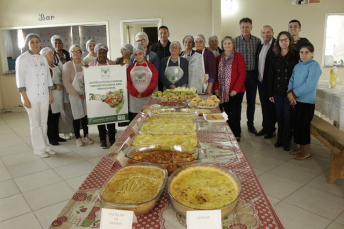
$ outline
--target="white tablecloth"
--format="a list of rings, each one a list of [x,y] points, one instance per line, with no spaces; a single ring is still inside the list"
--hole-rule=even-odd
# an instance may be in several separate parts
[[[320,80],[318,84],[316,99],[315,109],[323,115],[332,120],[337,122],[341,130],[344,130],[344,93],[343,91],[344,87],[344,83],[342,82],[337,84],[336,88],[328,88],[328,80]]]

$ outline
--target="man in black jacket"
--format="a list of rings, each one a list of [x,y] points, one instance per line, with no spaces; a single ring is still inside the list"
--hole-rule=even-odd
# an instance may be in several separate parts
[[[156,52],[160,60],[171,55],[170,51],[169,50],[171,42],[168,39],[170,35],[168,28],[169,27],[164,26],[160,26],[158,31],[159,41],[151,46],[150,49],[150,51]],[[158,88],[161,92],[163,89],[163,84],[162,84],[159,79],[158,86]]]
[[[276,135],[275,132],[276,115],[275,106],[269,99],[268,94],[268,82],[270,62],[271,55],[273,55],[273,49],[275,38],[273,37],[274,33],[272,27],[266,24],[261,30],[261,34],[262,42],[258,45],[257,52],[257,56],[256,61],[257,59],[258,79],[258,90],[261,104],[263,120],[262,123],[263,128],[255,135],[260,136],[264,136],[265,139],[269,139],[274,137]]]

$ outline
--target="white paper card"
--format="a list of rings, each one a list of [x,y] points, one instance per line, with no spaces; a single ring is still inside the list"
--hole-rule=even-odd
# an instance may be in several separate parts
[[[138,118],[137,121],[138,125],[139,124],[142,122],[142,118]]]
[[[138,133],[138,125],[136,124],[132,127],[133,129],[136,136]]]
[[[111,209],[103,208],[101,212],[101,216],[100,229],[114,229],[112,228],[121,229],[132,229],[132,223],[136,221],[137,222],[136,216],[135,215],[133,211],[128,211]]]
[[[221,212],[221,210],[202,210],[198,211],[187,211],[187,215],[186,219],[187,223],[187,229],[210,229],[208,228],[215,229],[222,229]]]

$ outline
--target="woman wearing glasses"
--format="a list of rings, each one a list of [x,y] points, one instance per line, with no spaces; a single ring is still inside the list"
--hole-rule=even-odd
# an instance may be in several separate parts
[[[115,61],[116,64],[125,65],[125,64],[129,64],[130,58],[133,53],[133,46],[130,44],[125,44],[121,46],[121,50],[120,50],[122,57],[117,58]]]
[[[87,115],[85,96],[85,90],[84,85],[82,81],[83,63],[80,58],[82,53],[81,49],[79,45],[74,44],[70,47],[69,51],[71,56],[72,56],[72,60],[63,65],[63,71],[62,73],[63,83],[69,95],[72,110],[73,120],[74,133],[76,138],[76,146],[83,146],[84,144],[80,136],[80,122],[81,122],[84,135],[84,139],[88,144],[92,144],[95,142],[88,136]]]
[[[172,41],[169,49],[171,53],[171,55],[172,56],[163,58],[160,62],[159,77],[160,81],[163,83],[164,89],[174,89],[179,86],[182,87],[186,85],[188,77],[188,61],[184,58],[180,58],[181,44],[177,41]]]
[[[271,59],[271,65],[270,63],[268,86],[269,100],[275,104],[276,110],[276,114],[278,125],[278,135],[277,140],[274,146],[278,148],[283,146],[285,151],[290,151],[290,144],[292,136],[292,122],[291,120],[292,108],[286,94],[287,92],[289,80],[292,74],[294,67],[299,61],[299,56],[294,46],[294,41],[292,37],[289,32],[283,31],[278,34],[273,50],[274,54]]]

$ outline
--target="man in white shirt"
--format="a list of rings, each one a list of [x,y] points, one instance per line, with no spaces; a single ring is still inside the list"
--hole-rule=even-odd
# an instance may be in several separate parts
[[[274,33],[272,27],[266,24],[261,30],[261,34],[262,42],[258,46],[257,58],[258,80],[258,89],[262,111],[263,120],[262,123],[262,129],[255,135],[260,136],[264,136],[265,139],[270,139],[276,136],[275,131],[276,130],[275,126],[276,120],[275,107],[273,103],[269,101],[268,82],[270,62],[271,55],[273,55],[273,48],[275,40],[273,37]]]

